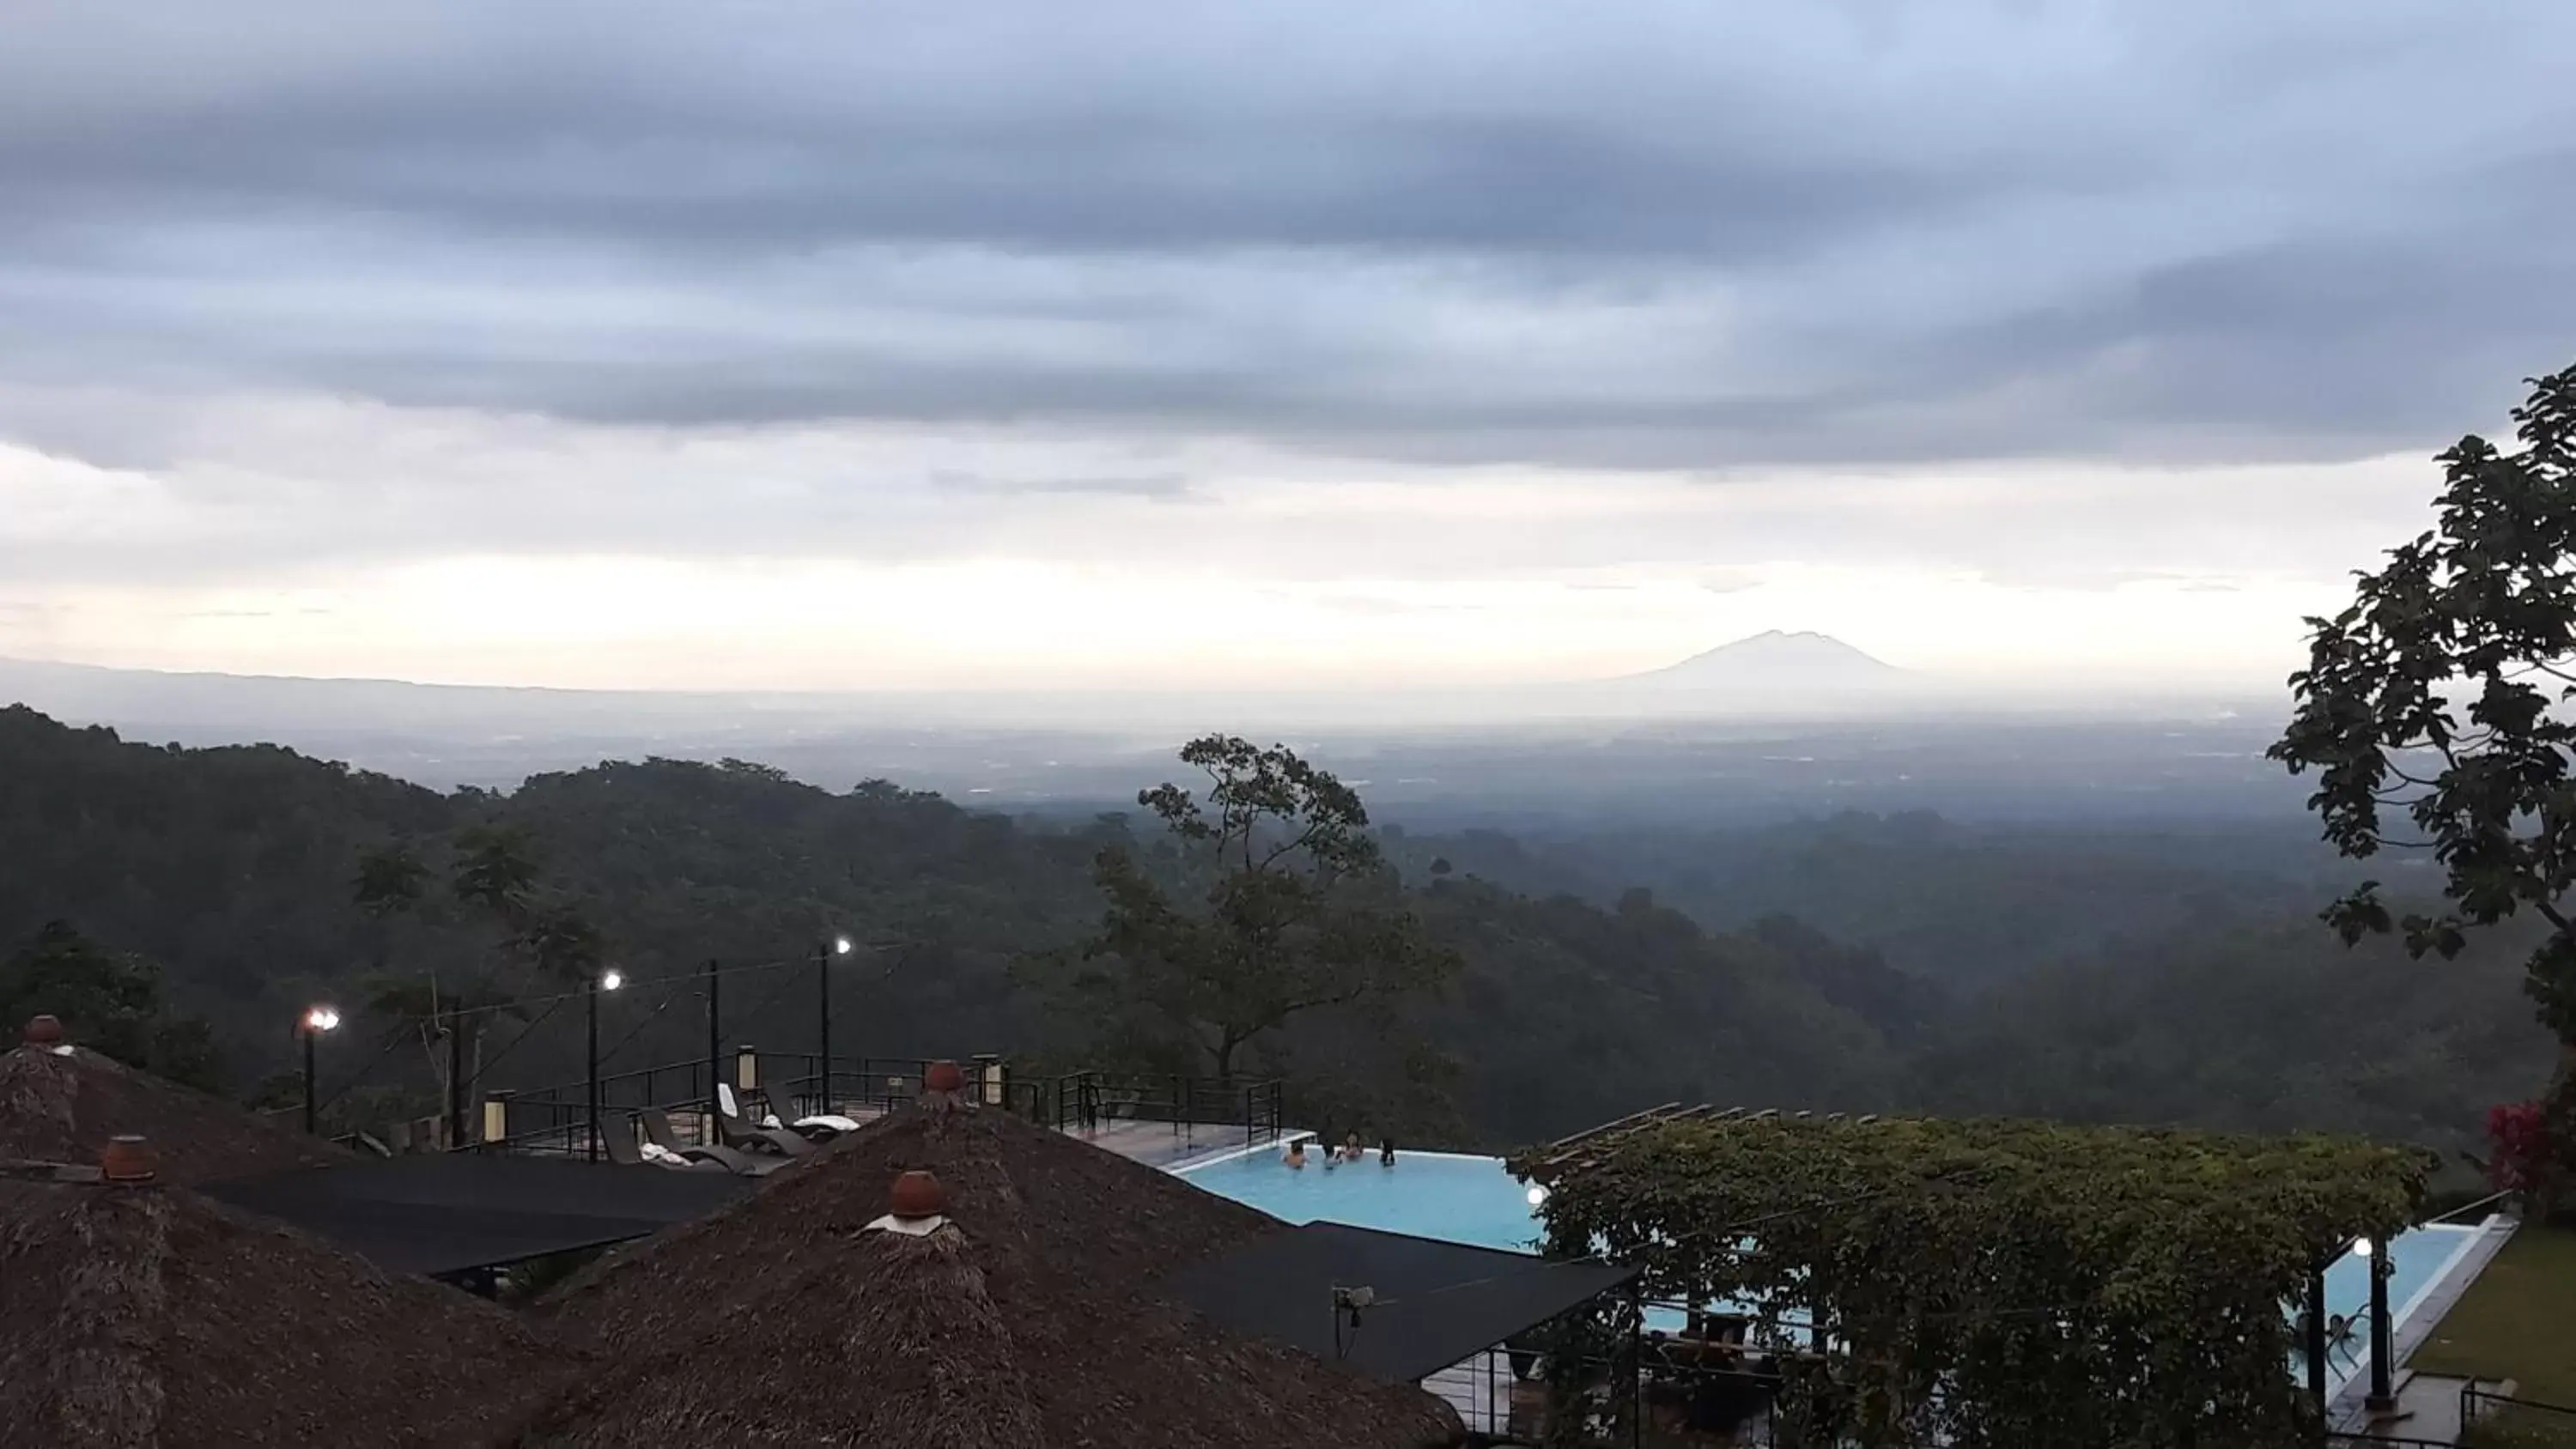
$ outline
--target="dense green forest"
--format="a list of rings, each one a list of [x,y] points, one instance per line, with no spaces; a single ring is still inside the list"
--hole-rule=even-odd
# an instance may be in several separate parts
[[[1956,986],[1990,983],[2087,953],[2112,940],[2150,938],[2212,915],[2313,913],[2352,873],[2317,838],[2313,822],[2295,815],[2273,826],[2211,825],[2196,831],[2167,826],[1967,823],[1912,810],[1888,815],[1850,812],[1740,828],[1687,830],[1611,823],[1581,834],[1515,835],[1490,829],[1427,837],[1393,829],[1390,853],[1417,871],[1444,857],[1456,868],[1531,893],[1571,892],[1607,906],[1636,886],[1718,929],[1740,928],[1767,915],[1792,915],[1836,937],[1875,947],[1892,967]]]
[[[2353,1129],[2461,1147],[2490,1103],[2530,1096],[2552,1056],[2520,993],[2514,941],[2480,942],[2454,962],[2414,962],[2386,940],[2347,950],[2314,921],[2328,873],[2290,832],[2255,839],[1991,830],[1918,816],[1853,816],[1729,834],[1622,834],[1617,820],[1578,840],[1380,832],[1409,911],[1458,970],[1417,999],[1308,1011],[1253,1042],[1247,1066],[1288,1073],[1307,1115],[1379,1120],[1417,1139],[1494,1146],[1544,1137],[1665,1099]],[[598,928],[606,958],[639,984],[610,1005],[603,1033],[621,1066],[703,1051],[703,1014],[687,975],[711,958],[739,969],[725,989],[727,1038],[810,1049],[813,943],[840,934],[867,945],[838,969],[834,1042],[842,1054],[1002,1051],[1053,1064],[1135,1049],[1026,981],[1026,962],[1085,938],[1103,917],[1092,862],[1112,844],[1153,857],[1154,822],[1126,814],[1066,826],[1013,821],[879,783],[834,795],[755,764],[618,763],[532,779],[515,792],[442,794],[265,746],[179,751],[0,709],[0,959],[64,922],[112,957],[156,966],[157,1010],[208,1023],[222,1081],[243,1092],[292,1061],[294,1019],[314,999],[348,1005],[325,1076],[419,1090],[435,1062],[394,1016],[362,1009],[387,979],[468,980],[496,951],[492,921],[434,891],[400,914],[362,910],[354,888],[362,855],[399,846],[435,881],[457,870],[460,835],[495,827],[523,840],[541,900]],[[579,1040],[557,1001],[509,1014],[493,1031],[484,1085],[523,1085],[576,1075]],[[0,1001],[26,1005],[24,982],[0,966]]]

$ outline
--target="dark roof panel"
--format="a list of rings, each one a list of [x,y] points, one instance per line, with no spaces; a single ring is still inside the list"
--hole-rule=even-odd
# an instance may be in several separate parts
[[[1296,1346],[1387,1378],[1415,1383],[1631,1280],[1637,1269],[1591,1261],[1555,1262],[1523,1254],[1319,1221],[1257,1241],[1213,1260],[1185,1267],[1164,1280],[1164,1287],[1214,1321],[1238,1332]],[[1378,1302],[1361,1312],[1357,1330],[1335,1320],[1333,1289],[1369,1287]]]
[[[513,1155],[450,1153],[390,1159],[211,1183],[201,1189],[211,1197],[333,1240],[389,1271],[438,1276],[636,1239],[714,1211],[748,1192],[752,1178]]]

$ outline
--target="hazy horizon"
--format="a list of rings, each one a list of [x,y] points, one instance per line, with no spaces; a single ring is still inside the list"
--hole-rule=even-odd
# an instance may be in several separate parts
[[[1693,718],[1896,718],[1911,714],[2131,712],[2160,703],[2265,704],[2286,694],[2280,683],[2246,679],[2192,686],[2112,674],[2036,679],[1909,669],[1889,664],[1826,634],[1774,629],[1621,674],[1476,685],[1435,681],[1361,686],[1288,682],[1264,689],[1029,682],[985,688],[780,689],[626,688],[411,679],[382,675],[298,675],[209,670],[138,669],[0,653],[0,704],[18,698],[42,708],[49,699],[175,699],[191,684],[229,690],[229,698],[316,701],[332,690],[423,691],[460,698],[631,702],[830,714],[869,713],[935,723],[941,707],[1008,718],[1067,704],[1091,706],[1095,717],[1120,722],[1184,722],[1212,701],[1235,707],[1288,707],[1294,719],[1392,725]]]
[[[2504,426],[2521,377],[2563,366],[2576,325],[2572,94],[2555,80],[2576,11],[2522,2],[2464,17],[2403,3],[1930,4],[1897,11],[1644,3],[1602,12],[1331,6],[1267,15],[1116,0],[1076,12],[1013,0],[966,15],[777,2],[642,14],[441,4],[80,7],[37,0],[1,48],[0,654],[126,668],[525,686],[712,691],[1482,691],[1641,671],[1764,629],[1823,631],[1907,670],[2029,689],[2268,690],[2301,661],[2301,618],[2339,606],[2353,571],[2425,524],[2438,448]]]

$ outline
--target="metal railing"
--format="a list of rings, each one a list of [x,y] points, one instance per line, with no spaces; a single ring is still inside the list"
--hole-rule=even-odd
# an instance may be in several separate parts
[[[513,1151],[583,1155],[589,1151],[589,1085],[586,1079],[520,1091],[488,1093],[473,1139],[458,1145],[460,1150]],[[611,1130],[627,1113],[647,1109],[681,1112],[703,1112],[712,1095],[707,1061],[702,1058],[603,1074],[599,1079],[602,1131]],[[491,1133],[497,1117],[502,1133]]]
[[[796,1114],[867,1116],[893,1111],[917,1101],[923,1089],[923,1079],[933,1059],[914,1057],[833,1057],[827,1073],[813,1052],[761,1052],[760,1059],[761,1085],[776,1104],[792,1107]]]
[[[1278,1139],[1283,1129],[1284,1089],[1278,1079],[1232,1080],[1159,1073],[1124,1073],[1088,1069],[1059,1076],[1037,1101],[1039,1119],[1061,1129],[1094,1132],[1119,1123],[1163,1125],[1187,1148],[1203,1133],[1253,1146]]]
[[[2482,1381],[2472,1380],[2463,1385],[2460,1396],[2460,1422],[2464,1429],[2480,1422],[2509,1417],[2527,1427],[2544,1428],[2548,1442],[2576,1444],[2576,1407],[2518,1397],[2484,1386]]]
[[[1050,1077],[1013,1075],[997,1057],[958,1058],[973,1098],[1050,1128],[1093,1131],[1125,1122],[1166,1128],[1184,1150],[1204,1140],[1257,1145],[1277,1140],[1284,1130],[1284,1088],[1276,1079],[1227,1081],[1183,1075],[1085,1070]],[[710,1108],[716,1079],[763,1098],[782,1115],[831,1114],[867,1118],[903,1109],[919,1099],[932,1057],[833,1057],[827,1071],[813,1052],[745,1052],[726,1057],[715,1080],[704,1057],[602,1074],[599,1081],[602,1130],[631,1112],[652,1108],[697,1120]],[[587,1154],[590,1083],[585,1079],[486,1095],[462,1149]]]

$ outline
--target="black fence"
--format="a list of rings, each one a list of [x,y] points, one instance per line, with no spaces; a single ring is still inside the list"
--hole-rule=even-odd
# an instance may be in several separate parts
[[[1811,1333],[1800,1325],[1722,1313],[1696,1313],[1683,1305],[1635,1298],[1622,1291],[1596,1298],[1424,1380],[1425,1388],[1452,1404],[1476,1443],[1492,1446],[1534,1446],[1567,1443],[1631,1449],[1768,1449],[1800,1442],[1794,1429],[1777,1418],[1783,1384],[1815,1358]]]
[[[834,1057],[827,1071],[814,1053],[760,1052],[757,1059],[757,1079],[745,1082],[739,1056],[734,1081],[737,1089],[764,1089],[772,1103],[800,1114],[866,1117],[896,1110],[919,1099],[932,1058],[906,1057]],[[968,1073],[970,1098],[985,1100],[980,1091],[988,1069],[998,1065],[994,1058],[956,1059]]]
[[[586,1080],[519,1091],[489,1092],[479,1109],[479,1121],[469,1124],[467,1140],[453,1145],[461,1149],[579,1154],[589,1153],[589,1084]],[[712,1140],[701,1121],[714,1095],[707,1061],[701,1059],[604,1074],[599,1079],[602,1131],[613,1130],[631,1112],[649,1109],[701,1115],[700,1140]]]
[[[1428,1378],[1424,1386],[1453,1404],[1476,1443],[1496,1448],[1564,1443],[1661,1449],[1718,1449],[1718,1445],[1787,1449],[1838,1442],[1828,1428],[1799,1424],[1789,1386],[1807,1374],[1829,1373],[1834,1348],[1820,1349],[1813,1327],[1797,1315],[1750,1316],[1655,1300],[1601,1298]],[[2576,1408],[2515,1398],[2473,1383],[2462,1392],[2461,1424],[2501,1421],[2517,1435],[2500,1443],[2576,1446]],[[2451,1449],[2451,1441],[2408,1436],[2402,1423],[2385,1432],[2329,1432],[2317,1424],[2300,1443],[2344,1449]],[[1938,1445],[1937,1404],[1927,1404],[1921,1446]]]
[[[1227,1082],[1169,1074],[1125,1074],[1088,1070],[1053,1076],[1016,1076],[998,1056],[960,1058],[969,1098],[1059,1130],[1097,1133],[1123,1125],[1170,1133],[1174,1146],[1185,1152],[1200,1145],[1258,1145],[1280,1137],[1285,1095],[1277,1080]],[[603,1132],[635,1110],[658,1109],[672,1114],[678,1127],[707,1136],[719,1080],[747,1099],[756,1096],[782,1115],[845,1115],[863,1120],[901,1109],[919,1099],[932,1057],[833,1057],[827,1068],[814,1053],[759,1051],[745,1045],[712,1064],[705,1057],[603,1074],[597,1079]],[[460,1146],[489,1151],[519,1151],[583,1155],[589,1153],[590,1081],[586,1078],[529,1089],[488,1093]]]
[[[2464,1430],[2481,1422],[2511,1433],[2506,1442],[2576,1446],[2576,1407],[2512,1396],[2474,1380],[2462,1386],[2459,1418]]]
[[[1229,1080],[1156,1073],[1120,1073],[1086,1069],[1054,1078],[1050,1089],[1036,1093],[1032,1116],[1061,1129],[1095,1133],[1122,1125],[1167,1128],[1185,1152],[1205,1139],[1208,1145],[1258,1145],[1277,1140],[1283,1131],[1284,1091],[1277,1079]]]

